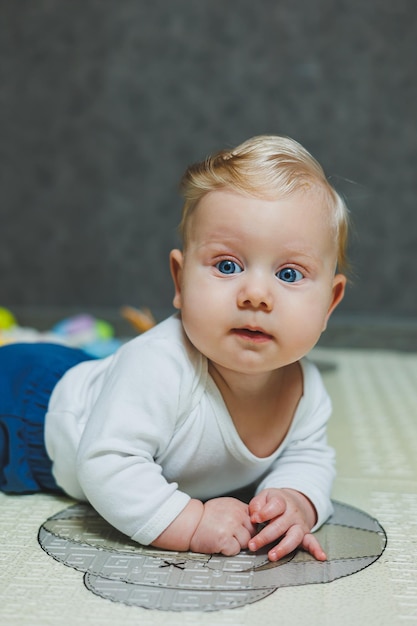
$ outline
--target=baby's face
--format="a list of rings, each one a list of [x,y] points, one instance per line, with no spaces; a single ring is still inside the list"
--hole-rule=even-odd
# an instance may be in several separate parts
[[[181,312],[185,331],[192,343],[218,368],[224,368],[252,376],[277,369],[297,360],[309,352],[319,338],[333,309],[344,296],[345,277],[334,274],[337,252],[334,230],[320,190],[299,191],[280,200],[268,200],[242,195],[226,190],[212,191],[202,198],[190,219],[187,245],[184,255],[177,249],[171,252],[171,267],[176,289],[174,304]]]

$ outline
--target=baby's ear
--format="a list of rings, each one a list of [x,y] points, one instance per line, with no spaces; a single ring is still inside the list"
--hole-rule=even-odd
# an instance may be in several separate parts
[[[344,296],[347,279],[343,274],[335,274],[333,281],[332,294],[330,303],[326,317],[324,326],[323,331],[326,329],[328,320],[335,309],[342,300]]]
[[[170,254],[170,267],[171,273],[173,280],[175,289],[175,293],[173,301],[174,308],[181,309],[182,305],[181,296],[182,272],[183,268],[183,253],[178,249],[173,249]]]

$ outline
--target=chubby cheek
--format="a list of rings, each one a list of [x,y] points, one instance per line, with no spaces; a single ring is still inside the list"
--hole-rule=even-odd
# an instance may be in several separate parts
[[[183,328],[189,340],[198,351],[207,356],[210,351],[210,346],[212,343],[212,334],[213,330],[217,325],[216,321],[205,306],[203,301],[191,306],[184,306],[181,311]]]
[[[200,288],[190,287],[182,291],[181,304],[181,315],[184,328],[187,335],[196,348],[205,353],[207,345],[224,325],[225,321],[225,315],[230,315],[230,303],[227,307],[223,300],[213,290],[207,289],[202,284]]]
[[[294,328],[295,334],[298,334],[300,341],[308,343],[315,344],[326,327],[327,312],[328,312],[327,302],[323,302],[322,298],[314,298],[309,301],[299,304],[290,311],[287,319]]]
[[[206,326],[215,324],[218,320],[219,304],[215,297],[211,296],[204,290],[196,290],[183,293],[182,302],[182,308],[181,312],[183,322],[186,326],[203,332]]]
[[[217,280],[211,276],[204,265],[190,268],[187,264],[184,270],[181,292],[181,307],[185,316],[199,318],[204,318],[205,314],[209,315],[211,311],[217,309],[217,303],[222,300],[222,290]]]

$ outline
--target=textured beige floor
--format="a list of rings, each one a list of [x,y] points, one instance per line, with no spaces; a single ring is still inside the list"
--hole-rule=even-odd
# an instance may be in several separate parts
[[[180,613],[153,611],[110,602],[94,595],[84,587],[80,573],[55,561],[40,549],[37,540],[38,527],[49,517],[70,504],[69,500],[44,495],[17,497],[0,496],[0,624],[6,626],[42,626],[66,624],[81,625],[184,625],[206,624],[247,626],[260,623],[264,626],[280,625],[339,626],[393,626],[417,623],[417,355],[390,352],[330,349],[319,349],[313,354],[319,363],[336,365],[336,369],[326,369],[323,377],[334,402],[334,414],[330,428],[330,438],[338,454],[338,474],[333,493],[334,498],[360,508],[377,518],[388,533],[388,545],[382,557],[370,567],[358,573],[331,583],[279,589],[267,598],[242,608],[212,613]]]

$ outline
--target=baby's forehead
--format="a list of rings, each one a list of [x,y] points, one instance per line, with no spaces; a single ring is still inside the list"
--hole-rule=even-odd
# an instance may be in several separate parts
[[[306,186],[302,185],[291,193],[279,193],[268,188],[258,192],[244,192],[228,185],[207,192],[196,202],[189,212],[183,231],[183,246],[184,250],[206,236],[207,228],[216,229],[220,238],[223,233],[224,222],[231,222],[227,219],[231,212],[235,219],[236,231],[240,230],[244,225],[255,234],[259,227],[260,222],[272,223],[275,219],[280,210],[281,202],[287,207],[290,216],[294,210],[293,222],[294,228],[307,224],[315,224],[314,228],[320,230],[319,240],[323,241],[323,237],[327,238],[331,247],[336,249],[338,242],[338,222],[335,210],[328,195],[319,184]],[[273,223],[271,227],[277,228]],[[269,238],[269,232],[265,235]]]
[[[237,243],[241,240],[242,245],[255,242],[262,246],[276,243],[280,249],[304,250],[317,253],[318,250],[336,252],[337,242],[337,231],[334,226],[335,221],[323,195],[314,190],[291,194],[278,199],[274,197],[261,197],[253,195],[237,193],[233,190],[223,189],[210,192],[204,196],[196,206],[190,219],[187,235],[187,246],[196,246],[233,243]]]

